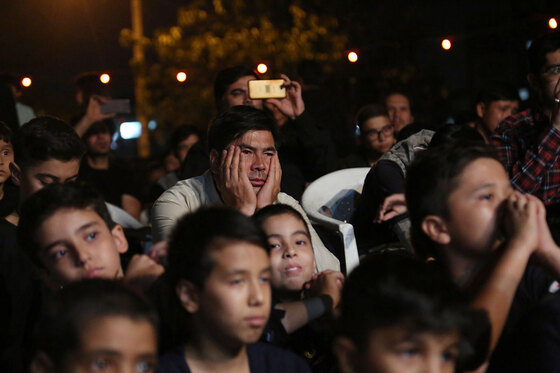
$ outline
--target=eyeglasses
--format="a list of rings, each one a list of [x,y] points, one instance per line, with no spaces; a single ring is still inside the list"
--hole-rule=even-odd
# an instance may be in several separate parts
[[[389,124],[385,126],[380,130],[372,129],[364,132],[363,135],[367,137],[379,137],[381,133],[385,136],[388,136],[394,133],[394,128],[392,124]]]

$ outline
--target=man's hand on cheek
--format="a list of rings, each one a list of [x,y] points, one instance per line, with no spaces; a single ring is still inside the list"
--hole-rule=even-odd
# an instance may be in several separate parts
[[[227,149],[223,150],[218,171],[216,175],[216,185],[221,195],[224,204],[234,208],[249,216],[253,214],[257,205],[257,199],[255,193],[246,173],[244,165],[244,160],[241,154],[241,149],[237,146],[229,146]]]
[[[266,181],[262,187],[257,194],[256,208],[260,209],[267,206],[271,204],[276,200],[277,196],[280,191],[280,185],[282,173],[277,153],[275,153],[272,157],[270,161],[270,165]]]

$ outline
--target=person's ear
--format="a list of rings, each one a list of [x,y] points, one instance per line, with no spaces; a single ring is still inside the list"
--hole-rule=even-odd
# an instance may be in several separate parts
[[[185,280],[180,280],[176,287],[176,292],[180,302],[184,309],[188,312],[192,314],[198,312],[200,303],[199,302],[199,290],[194,284],[189,281]]]
[[[21,186],[22,173],[21,169],[18,165],[13,162],[10,162],[9,167],[11,174],[11,179],[13,183],[17,186]]]
[[[121,254],[125,253],[128,249],[128,242],[125,236],[122,226],[118,224],[116,224],[111,231],[111,234],[115,243],[118,252]]]
[[[54,365],[49,357],[43,352],[38,352],[34,357],[30,365],[30,369],[31,373],[54,373]]]
[[[218,172],[221,161],[221,157],[219,152],[215,149],[211,149],[209,156],[210,162],[210,170],[213,174],[217,174]]]
[[[485,105],[483,102],[480,102],[476,104],[476,109],[477,115],[480,119],[481,118],[483,117],[486,110]]]
[[[441,245],[445,245],[450,243],[451,238],[448,229],[447,225],[443,219],[439,216],[431,215],[427,215],[423,220],[421,226],[424,233],[433,241]]]
[[[360,359],[359,354],[356,346],[353,341],[346,337],[336,337],[333,342],[333,353],[337,356],[338,364],[339,368],[342,373],[352,373],[357,371],[356,366]]]

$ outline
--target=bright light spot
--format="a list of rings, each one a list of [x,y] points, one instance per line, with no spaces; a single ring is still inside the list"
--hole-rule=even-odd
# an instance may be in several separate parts
[[[262,63],[259,63],[257,67],[257,71],[261,74],[265,74],[267,72],[268,68],[266,64]]]
[[[443,39],[441,43],[441,45],[444,50],[450,50],[452,45],[450,40],[448,39]]]
[[[358,54],[356,52],[352,51],[353,52],[349,52],[347,56],[348,60],[353,63],[357,62],[358,58]]]
[[[157,128],[157,122],[154,120],[150,120],[148,123],[148,129],[153,131],[154,130]]]
[[[110,79],[110,75],[105,73],[100,76],[100,81],[104,84],[105,84],[109,83]]]
[[[32,80],[28,77],[24,77],[21,81],[21,85],[24,87],[28,87],[32,84]]]
[[[558,26],[557,20],[554,18],[550,18],[548,22],[549,27],[552,29],[556,29]]]
[[[130,139],[139,138],[141,134],[142,130],[141,122],[137,121],[133,121],[135,122],[124,122],[120,125],[120,129],[119,130],[121,138],[126,139]]]
[[[519,96],[522,101],[525,101],[529,99],[530,93],[528,88],[519,88],[518,91]]]
[[[182,72],[178,72],[176,76],[177,81],[179,81],[181,83],[185,82],[187,78],[187,74],[185,72],[181,71]]]

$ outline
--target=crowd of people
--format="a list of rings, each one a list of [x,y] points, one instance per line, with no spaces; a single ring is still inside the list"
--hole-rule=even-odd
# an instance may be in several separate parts
[[[83,112],[69,123],[52,116],[36,116],[30,108],[20,103],[12,79],[5,79],[13,110],[0,125],[0,290],[4,305],[1,309],[0,362],[5,372],[374,372],[555,372],[560,361],[560,251],[555,207],[560,201],[560,32],[552,32],[533,41],[528,51],[528,80],[536,100],[520,113],[518,92],[505,82],[490,82],[481,90],[473,109],[475,120],[429,128],[414,119],[411,97],[403,90],[390,91],[382,102],[367,104],[356,111],[353,152],[346,152],[343,126],[335,130],[319,99],[301,88],[314,85],[281,76],[286,98],[251,99],[248,82],[260,77],[246,66],[227,67],[216,75],[214,90],[217,113],[205,133],[193,125],[178,125],[159,164],[145,177],[112,155],[113,114],[100,109],[109,98],[94,74],[83,74],[76,79],[76,99]],[[344,273],[338,239],[310,220],[300,202],[307,184],[340,168],[369,167],[352,219],[361,261],[351,273]]]

